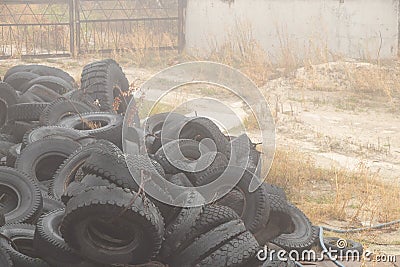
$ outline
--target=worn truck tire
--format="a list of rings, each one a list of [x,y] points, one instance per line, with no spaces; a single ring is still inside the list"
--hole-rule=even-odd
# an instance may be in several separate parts
[[[93,142],[95,139],[77,130],[72,129],[59,126],[40,126],[42,127],[35,128],[27,132],[24,136],[22,142],[22,149],[34,142],[44,139],[68,139],[80,143],[81,145],[85,145]]]
[[[9,224],[0,228],[0,231],[3,236],[0,239],[0,247],[2,248],[9,254],[14,266],[19,267],[50,267],[46,262],[37,255],[33,247],[33,243],[35,228],[35,226],[27,224]],[[14,245],[11,244],[10,241],[11,240]]]
[[[215,248],[222,246],[227,243],[232,239],[246,232],[246,228],[241,220],[233,220],[218,226],[217,227],[202,235],[184,249],[179,253],[175,254],[173,258],[168,262],[171,267],[179,266],[182,267],[188,267],[196,265],[197,262],[200,262],[209,255],[217,249]]]
[[[223,267],[242,267],[253,266],[248,264],[255,258],[256,254],[260,248],[260,246],[257,242],[254,237],[250,232],[247,231],[237,236],[213,252],[207,257],[201,261],[198,265],[204,267],[220,266]]]
[[[289,205],[286,199],[280,195],[267,193],[268,199],[271,209],[269,219],[266,227],[258,231],[255,235],[257,241],[261,244],[265,244],[276,238],[282,234],[286,233],[292,227],[292,220],[290,215],[291,213]]]
[[[8,120],[11,121],[23,121],[27,122],[34,121],[39,121],[40,116],[45,108],[50,104],[46,103],[42,102],[44,103],[23,103],[14,105],[9,107],[8,112]]]
[[[21,88],[26,84],[32,80],[40,76],[34,73],[28,72],[21,71],[23,72],[16,72],[6,77],[4,81],[11,85],[16,91],[21,91]]]
[[[59,201],[70,183],[76,180],[81,181],[84,176],[83,172],[81,169],[87,159],[91,156],[93,152],[98,151],[119,150],[115,145],[105,140],[99,140],[87,145],[82,147],[69,156],[59,167],[54,176],[51,184],[49,188],[49,195],[53,197]],[[76,177],[77,175],[83,177]]]
[[[254,233],[265,227],[268,221],[270,212],[270,204],[268,200],[267,195],[263,186],[258,187],[254,192],[250,193],[249,188],[251,182],[253,178],[253,174],[245,170],[241,178],[234,188],[235,189],[242,193],[244,200],[243,210],[239,215],[244,222],[247,228],[250,232]],[[201,177],[197,181],[196,186],[200,186],[208,184],[212,182],[223,174],[226,175],[232,175],[233,177],[237,176],[237,170],[223,167],[218,167],[220,168],[210,169]]]
[[[47,102],[49,103],[57,99],[62,96],[51,89],[45,86],[38,84],[36,84],[32,86],[26,91],[26,93],[28,92],[40,98],[43,102]]]
[[[65,241],[62,236],[59,228],[64,215],[65,209],[56,209],[45,214],[41,216],[36,224],[35,234],[34,236],[33,245],[38,254],[44,259],[54,265],[61,264],[65,265],[69,264],[73,266],[84,261],[75,251],[73,251]]]
[[[293,250],[302,251],[311,248],[315,244],[318,239],[319,233],[317,228],[313,227],[311,223],[305,214],[295,206],[289,203],[289,209],[292,226],[291,228],[286,230],[286,233],[282,234],[271,241],[275,244],[279,246],[288,251]]]
[[[30,88],[34,85],[41,85],[46,87],[61,95],[73,90],[73,89],[72,85],[60,78],[53,76],[40,76],[36,78],[23,85],[21,88],[22,92],[24,93]]]
[[[129,83],[120,66],[113,59],[107,59],[98,62],[94,62],[85,66],[81,75],[81,90],[87,93],[100,103],[100,109],[103,111],[115,111],[120,114],[124,113],[129,103],[129,101],[125,99],[124,93],[128,92],[129,88]],[[121,102],[117,110],[114,105],[116,98],[120,98]]]
[[[130,191],[115,187],[93,187],[75,197],[71,198],[67,205],[64,218],[60,228],[62,235],[67,243],[86,257],[97,262],[104,264],[143,264],[154,258],[157,254],[161,246],[164,229],[164,224],[162,216],[157,209],[148,199],[137,196]],[[114,241],[110,243],[108,236]]]
[[[4,101],[7,105],[8,107],[14,105],[18,102],[18,95],[15,91],[9,84],[4,82],[0,82],[0,99]]]
[[[91,112],[98,111],[98,109],[94,109],[94,107],[79,101],[64,99],[66,98],[59,98],[51,103],[51,104],[44,109],[41,115],[39,120],[41,125],[45,125],[48,126],[52,125],[56,125],[65,118],[76,115]]]
[[[35,181],[25,174],[17,170],[6,167],[0,167],[0,182],[1,180],[0,188],[4,197],[2,198],[1,205],[5,214],[6,223],[30,223],[35,221],[40,214],[43,204],[42,196],[37,182]]]
[[[27,146],[18,157],[15,166],[20,170],[27,174],[37,181],[48,181],[52,179],[59,166],[73,153],[80,148],[80,144],[71,140],[65,139],[42,139]]]
[[[122,147],[122,131],[123,117],[117,114],[113,114],[102,112],[91,112],[65,118],[57,124],[61,126],[78,130],[85,134],[93,136],[99,139],[104,139],[109,141],[115,144],[119,147]]]

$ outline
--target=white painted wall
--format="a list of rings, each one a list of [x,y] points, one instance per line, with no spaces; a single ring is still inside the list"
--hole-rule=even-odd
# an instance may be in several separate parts
[[[376,57],[380,50],[380,58],[393,58],[397,56],[398,44],[398,16],[399,0],[344,0],[344,4],[337,0],[233,0],[233,2],[217,0],[188,0],[186,20],[186,49],[190,52],[198,51],[207,52],[210,48],[216,46],[209,43],[222,44],[227,38],[228,33],[237,30],[237,24],[251,24],[253,36],[274,59],[286,44],[297,50],[300,57],[304,56],[309,49],[311,44],[321,47],[327,47],[329,51],[345,56],[355,58]]]

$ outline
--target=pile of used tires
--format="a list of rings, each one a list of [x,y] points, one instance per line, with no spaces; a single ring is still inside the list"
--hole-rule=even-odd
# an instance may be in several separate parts
[[[146,151],[151,159],[151,167],[142,162],[142,154],[130,158],[130,166],[137,168],[137,175],[158,175],[176,185],[188,187],[207,185],[225,171],[232,152],[240,162],[240,152],[244,145],[250,152],[242,178],[227,195],[211,204],[193,207],[186,205],[182,208],[167,205],[145,194],[140,184],[133,178],[122,149],[122,129],[124,114],[130,99],[126,97],[129,87],[128,81],[118,64],[112,60],[104,60],[84,66],[79,89],[72,77],[62,70],[40,65],[17,66],[8,70],[0,84],[0,158],[3,165],[0,169],[0,212],[2,226],[0,230],[0,266],[194,266],[294,266],[294,261],[281,262],[274,256],[261,263],[256,256],[264,244],[271,242],[285,250],[303,250],[311,248],[318,238],[318,231],[301,211],[288,201],[282,189],[265,183],[251,194],[248,189],[260,159],[260,154],[247,136],[226,137],[211,120],[201,117],[190,118],[177,114],[169,114],[174,127],[181,126],[182,136],[165,144],[160,143],[160,131],[168,114],[159,114],[146,118],[146,129],[136,129],[145,140]],[[198,158],[200,140],[205,138],[213,139],[218,152],[208,168],[192,173],[171,162],[165,154],[177,144],[188,158]],[[194,202],[202,196],[194,189],[181,196],[180,201],[187,205]],[[168,195],[161,186],[156,189]]]

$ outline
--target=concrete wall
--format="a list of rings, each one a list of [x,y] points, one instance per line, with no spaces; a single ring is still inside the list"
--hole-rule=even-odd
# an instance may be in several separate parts
[[[316,47],[326,48],[333,53],[354,58],[376,58],[378,54],[383,58],[392,58],[397,56],[399,28],[399,20],[398,16],[399,0],[188,0],[186,19],[186,47],[188,51],[196,51],[207,52],[212,48],[225,42],[230,33],[242,31],[243,25],[251,25],[253,36],[272,57],[278,56],[284,46],[298,51],[300,57]]]

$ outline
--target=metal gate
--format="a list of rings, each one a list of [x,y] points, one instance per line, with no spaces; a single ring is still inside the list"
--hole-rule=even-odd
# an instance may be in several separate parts
[[[78,54],[126,50],[151,49],[181,49],[184,43],[183,24],[183,9],[185,0],[46,0],[2,0],[0,4],[0,58],[17,57],[47,57],[70,56]]]
[[[123,50],[150,49],[176,49],[178,46],[178,1],[172,0],[119,0],[115,1],[77,0],[77,23],[76,27],[77,31],[77,47],[79,53],[104,52]]]
[[[38,56],[50,57],[51,56],[69,56],[73,50],[73,35],[72,0],[32,0],[28,1],[6,0],[0,1],[0,57],[4,58],[11,57]]]

